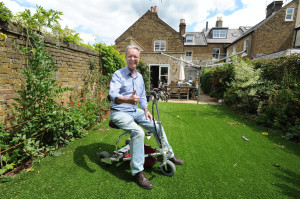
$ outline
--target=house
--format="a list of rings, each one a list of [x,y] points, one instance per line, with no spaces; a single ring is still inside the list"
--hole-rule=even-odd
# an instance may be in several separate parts
[[[199,65],[205,65],[209,63],[212,63],[221,59],[227,56],[226,50],[225,46],[230,44],[239,37],[244,34],[247,30],[252,27],[244,27],[242,26],[237,29],[231,29],[227,27],[223,27],[223,22],[221,17],[218,17],[216,23],[215,27],[208,29],[208,23],[206,23],[206,28],[201,32],[186,32],[185,29],[186,25],[184,19],[181,19],[179,27],[180,28],[180,32],[185,39],[184,42],[185,60],[193,63]],[[197,74],[197,70],[187,65],[186,70],[186,80],[189,80],[195,78]]]
[[[168,84],[172,81],[177,81],[178,79],[179,65],[181,64],[179,62],[166,56],[161,55],[161,52],[170,55],[179,59],[184,57],[184,49],[183,36],[172,28],[158,17],[157,10],[157,6],[149,10],[132,25],[122,34],[115,40],[115,44],[116,48],[120,53],[124,53],[126,45],[136,45],[140,49],[141,53],[141,60],[148,64],[150,68],[151,82],[151,88],[158,87],[160,82],[163,82]]]
[[[186,32],[186,24],[184,19],[180,19],[179,32],[176,31],[158,17],[156,7],[148,11],[122,34],[122,35],[115,40],[116,47],[120,52],[124,52],[126,45],[133,44],[139,47],[141,51],[141,58],[145,63],[149,65],[151,72],[151,87],[157,87],[160,81],[167,83],[178,80],[178,74],[180,62],[176,60],[162,55],[161,52],[177,58],[183,58],[186,62],[190,62],[197,65],[203,65],[215,63],[232,54],[240,52],[245,52],[240,56],[258,59],[271,57],[272,58],[294,53],[300,53],[300,0],[293,0],[284,6],[282,1],[274,1],[267,6],[266,18],[262,21],[253,27],[241,26],[237,29],[232,29],[228,27],[223,27],[223,22],[221,17],[217,18],[215,27],[209,29],[207,23],[205,29],[200,32]],[[197,69],[193,68],[188,63],[185,68],[185,81],[191,80],[197,77]]]
[[[236,40],[224,47],[226,48],[227,54],[229,54],[241,51],[246,51],[242,56],[250,58],[260,59],[265,58],[276,58],[285,55],[293,53],[300,53],[300,16],[299,12],[300,12],[299,6],[300,6],[299,0],[294,0],[282,7],[284,1],[274,1],[267,6],[266,18],[262,21],[237,38]]]

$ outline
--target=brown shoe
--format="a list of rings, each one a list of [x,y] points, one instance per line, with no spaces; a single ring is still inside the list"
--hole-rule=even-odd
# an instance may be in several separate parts
[[[134,181],[141,187],[145,189],[148,189],[149,190],[153,188],[153,184],[148,180],[144,172],[141,172],[137,174],[134,177]]]
[[[169,159],[170,161],[177,165],[183,165],[184,162],[183,161],[179,159],[174,156],[173,158]]]

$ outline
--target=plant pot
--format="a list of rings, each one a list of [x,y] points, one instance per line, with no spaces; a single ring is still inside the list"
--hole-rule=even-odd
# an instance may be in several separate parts
[[[102,111],[104,111],[104,117],[109,117],[110,115],[110,109],[103,109],[101,108]]]

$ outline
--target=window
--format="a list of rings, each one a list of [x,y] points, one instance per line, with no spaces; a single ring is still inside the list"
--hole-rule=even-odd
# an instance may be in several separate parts
[[[227,30],[213,30],[213,38],[226,38],[227,34]]]
[[[188,61],[192,61],[192,51],[186,51],[185,56],[185,60]]]
[[[244,41],[244,45],[243,50],[244,50],[246,55],[248,54],[249,40],[248,39]]]
[[[194,36],[192,35],[187,35],[186,38],[186,43],[193,43]]]
[[[164,40],[156,40],[154,43],[154,51],[166,51],[166,41]]]
[[[218,48],[214,48],[213,50],[213,54],[212,59],[214,60],[218,60],[220,55],[220,49]]]
[[[237,50],[237,46],[235,44],[233,47],[233,54],[236,54]]]
[[[294,15],[294,8],[287,8],[286,12],[286,16],[285,20],[288,21],[293,21]]]
[[[162,82],[164,84],[168,84],[168,74],[169,68],[166,66],[160,66],[160,82]]]

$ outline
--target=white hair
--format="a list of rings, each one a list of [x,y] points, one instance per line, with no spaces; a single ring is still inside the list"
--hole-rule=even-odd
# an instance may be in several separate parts
[[[125,50],[125,58],[127,55],[127,53],[129,49],[136,49],[138,52],[140,57],[140,51],[138,47],[134,45],[128,45]]]

